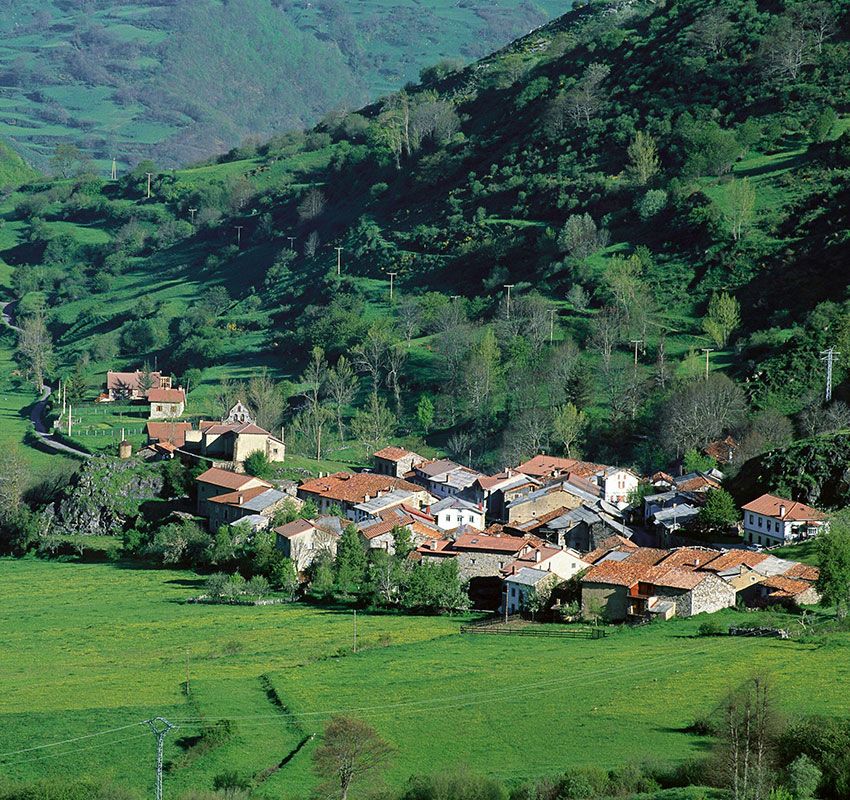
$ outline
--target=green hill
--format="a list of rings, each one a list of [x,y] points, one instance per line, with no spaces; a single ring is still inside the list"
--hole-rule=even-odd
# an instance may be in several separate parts
[[[742,440],[746,457],[842,423],[843,407],[821,408],[821,350],[832,344],[850,354],[845,300],[850,160],[848,5],[768,8],[737,1],[722,15],[698,0],[669,3],[584,6],[459,72],[441,66],[425,72],[425,81],[355,114],[335,115],[305,134],[284,134],[195,168],[165,172],[148,163],[112,184],[85,177],[35,187],[7,201],[4,259],[15,268],[11,284],[25,307],[45,299],[64,371],[76,362],[93,386],[108,366],[156,362],[193,381],[190,403],[200,414],[212,411],[221,378],[242,380],[263,367],[288,380],[290,453],[315,453],[315,430],[300,410],[297,388],[310,348],[321,345],[330,363],[373,346],[379,352],[377,394],[393,412],[389,421],[370,405],[368,357],[358,391],[342,404],[344,421],[381,424],[379,438],[404,437],[493,468],[539,449],[563,449],[569,402],[582,412],[577,446],[597,460],[618,460],[650,471],[730,430]],[[322,447],[336,462],[359,463],[370,444],[338,436],[331,424]],[[705,407],[694,382],[706,369],[702,348],[712,348],[708,366],[733,380],[713,379],[710,393],[719,403]],[[840,358],[835,373],[836,397],[844,398],[846,369]],[[434,404],[433,422],[415,413],[423,395]],[[796,60],[777,44],[790,38],[800,47]],[[337,277],[335,246],[342,247],[342,275]],[[145,172],[155,173],[149,200]],[[387,273],[395,273],[391,302]]]
[[[474,2],[381,0],[353,3],[264,0],[181,2],[74,3],[25,1],[0,5],[0,134],[18,142],[32,159],[45,166],[57,142],[72,142],[84,148],[106,170],[114,157],[128,165],[148,156],[170,166],[231,148],[249,135],[267,137],[276,132],[312,124],[330,109],[356,106],[417,77],[419,69],[443,58],[474,59],[570,7],[565,0]]]
[[[0,140],[0,187],[15,187],[33,179],[37,176],[37,172],[30,167],[19,154],[6,143]]]

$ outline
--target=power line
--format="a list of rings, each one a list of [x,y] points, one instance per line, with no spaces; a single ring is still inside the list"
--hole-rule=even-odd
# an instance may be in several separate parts
[[[118,727],[76,737],[60,741],[35,746],[14,751],[9,751],[4,753],[0,753],[0,758],[4,758],[8,756],[21,754],[48,748],[55,747],[121,731],[144,724],[146,721],[140,721]]]
[[[116,740],[110,740],[96,744],[76,748],[58,753],[52,753],[34,756],[10,762],[2,762],[1,766],[6,767],[67,756],[75,756],[80,752],[118,745],[126,742],[142,738],[146,738],[149,734],[147,732],[137,735]]]

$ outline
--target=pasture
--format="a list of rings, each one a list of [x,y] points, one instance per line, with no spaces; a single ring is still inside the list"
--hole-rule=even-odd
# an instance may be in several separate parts
[[[602,641],[466,636],[459,634],[460,619],[358,613],[358,652],[353,655],[353,616],[349,610],[293,606],[240,607],[188,605],[181,602],[198,591],[204,580],[192,573],[108,565],[2,560],[0,566],[6,600],[0,613],[0,677],[6,690],[0,697],[0,764],[10,779],[107,774],[140,793],[150,789],[154,754],[153,737],[139,722],[160,714],[181,726],[166,743],[166,793],[175,797],[188,788],[209,788],[215,775],[230,769],[256,781],[254,797],[303,798],[314,785],[310,762],[315,740],[297,749],[335,711],[365,719],[398,748],[386,779],[398,787],[412,774],[465,768],[513,783],[576,765],[616,766],[631,761],[677,762],[704,754],[710,742],[683,730],[695,717],[710,712],[728,690],[757,671],[772,675],[786,712],[850,714],[844,686],[850,675],[850,636],[838,634],[818,644],[695,635],[701,619],[617,632]],[[228,718],[236,726],[233,738],[209,749],[193,745],[202,724]],[[732,610],[720,616],[725,623],[741,618]],[[82,735],[90,738],[43,748]]]

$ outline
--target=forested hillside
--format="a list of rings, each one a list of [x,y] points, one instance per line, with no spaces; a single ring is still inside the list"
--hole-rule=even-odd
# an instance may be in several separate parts
[[[846,383],[850,341],[847,282],[850,151],[850,3],[677,2],[586,5],[464,70],[438,65],[419,83],[357,113],[333,115],[309,133],[280,136],[196,168],[172,173],[148,162],[113,183],[88,174],[26,187],[9,198],[3,235],[21,316],[45,321],[58,350],[53,375],[63,373],[91,393],[107,367],[157,362],[190,383],[189,406],[212,411],[233,394],[232,384],[267,366],[288,402],[271,415],[286,422],[292,453],[356,463],[371,445],[399,437],[494,469],[543,448],[654,470],[731,432],[742,443],[739,461],[802,438],[847,428]],[[836,402],[824,407],[822,351],[831,344],[839,351],[834,376]],[[71,176],[81,167],[69,156],[63,166]]]
[[[231,148],[248,136],[270,137],[273,133],[312,124],[328,110],[359,105],[416,78],[421,68],[446,58],[471,61],[569,9],[569,0],[494,0],[457,3],[446,0],[362,0],[355,3],[291,0],[138,0],[118,4],[101,0],[9,0],[0,4],[0,136],[12,138],[43,169],[57,142],[75,143],[104,166],[114,157],[131,166],[143,157],[153,157],[169,167]]]

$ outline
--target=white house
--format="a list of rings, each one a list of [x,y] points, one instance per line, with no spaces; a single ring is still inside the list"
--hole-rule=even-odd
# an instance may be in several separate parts
[[[745,540],[752,544],[770,546],[789,543],[813,537],[828,523],[824,514],[816,509],[795,501],[782,498],[769,494],[765,494],[741,507],[744,514],[743,524]]]
[[[447,497],[430,506],[430,513],[436,521],[438,527],[442,530],[449,530],[468,525],[482,531],[485,527],[485,513],[483,507],[456,497]]]
[[[621,506],[629,502],[629,498],[639,485],[640,477],[630,469],[610,466],[605,468],[597,478],[604,499],[611,503]]]
[[[554,573],[532,568],[524,567],[515,574],[505,579],[503,601],[507,600],[507,613],[514,614],[529,608],[535,594],[546,593],[559,582]]]

